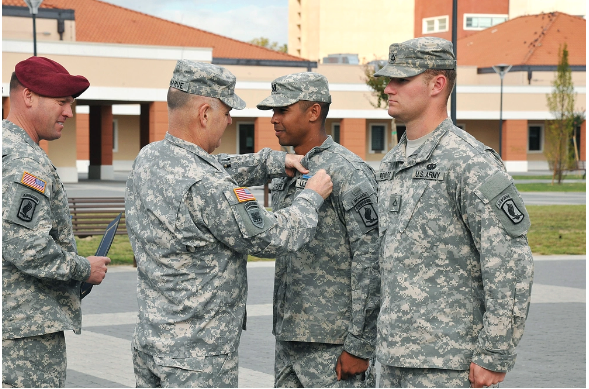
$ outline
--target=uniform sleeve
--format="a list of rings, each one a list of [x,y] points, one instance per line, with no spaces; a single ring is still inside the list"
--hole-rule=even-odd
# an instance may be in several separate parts
[[[269,148],[264,148],[257,153],[237,155],[219,154],[217,157],[218,160],[237,183],[242,186],[255,186],[264,185],[270,179],[285,176],[285,159],[286,153],[281,151],[275,151]]]
[[[522,200],[510,177],[503,170],[498,170],[482,180],[475,180],[463,183],[462,195],[462,213],[464,221],[468,226],[475,244],[479,252],[486,310],[483,317],[483,324],[473,356],[472,362],[489,370],[500,372],[508,372],[514,365],[516,357],[515,349],[522,337],[530,303],[533,277],[533,259],[526,235],[530,225],[529,217]],[[468,169],[473,172],[489,170],[482,166],[473,166]]]
[[[306,189],[298,196],[290,207],[274,212],[269,212],[256,201],[246,188],[232,187],[228,185],[220,189],[213,186],[200,183],[191,187],[190,195],[187,199],[188,210],[194,223],[198,226],[209,230],[216,239],[237,252],[272,258],[283,252],[294,252],[311,240],[315,233],[318,220],[318,210],[323,202],[323,198],[313,190]]]
[[[3,204],[2,253],[3,260],[12,264],[22,272],[34,277],[64,281],[74,280],[81,281],[86,280],[90,275],[90,264],[87,259],[78,255],[75,251],[68,251],[56,241],[59,233],[59,226],[53,227],[53,217],[50,204],[51,188],[54,183],[48,174],[33,161],[20,159],[3,163],[3,193],[2,200]],[[23,183],[25,171],[29,174],[27,178],[33,176],[45,183],[45,191],[41,192],[28,186]]]
[[[363,177],[349,179],[349,182],[358,182],[342,195],[342,205],[347,233],[349,238],[352,253],[351,276],[352,306],[351,323],[344,344],[344,348],[348,353],[366,359],[373,357],[376,339],[376,325],[380,307],[380,279],[379,260],[378,211],[375,183]],[[363,175],[357,171],[356,175]]]

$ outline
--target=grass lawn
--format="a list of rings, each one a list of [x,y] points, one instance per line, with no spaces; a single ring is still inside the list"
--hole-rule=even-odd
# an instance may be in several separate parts
[[[530,219],[532,224],[528,236],[529,243],[533,253],[545,255],[558,254],[586,254],[586,205],[559,205],[547,206],[531,205],[526,207],[530,215]]]
[[[532,225],[528,235],[528,239],[533,253],[545,255],[556,254],[586,254],[586,205],[561,205],[543,206],[531,205],[526,207],[530,215]],[[117,235],[109,253],[113,265],[130,265],[133,261],[133,255],[130,243],[126,235]],[[93,256],[102,236],[94,236],[82,239],[76,238],[79,254],[85,256]],[[273,259],[265,259],[249,256],[247,261],[268,261]]]
[[[536,175],[538,176],[530,175],[514,175],[511,177],[515,180],[539,180],[537,179],[551,180],[553,176],[549,175]],[[573,180],[579,180],[583,179],[583,175],[567,175],[562,177],[564,178],[562,179]]]
[[[563,183],[559,185],[555,184],[553,185],[549,183],[523,183],[525,184],[516,183],[517,189],[521,192],[586,192],[586,183],[582,182],[577,183]]]

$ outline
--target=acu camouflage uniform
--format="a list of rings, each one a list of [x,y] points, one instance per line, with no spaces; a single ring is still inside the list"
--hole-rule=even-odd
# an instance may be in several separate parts
[[[288,210],[271,213],[262,208],[243,184],[230,177],[218,159],[196,145],[168,134],[163,141],[153,143],[143,148],[136,159],[127,183],[126,196],[126,221],[133,250],[137,260],[139,317],[133,339],[134,363],[138,386],[197,386],[214,387],[237,386],[237,352],[242,329],[246,322],[247,275],[246,271],[247,253],[262,257],[273,257],[282,252],[296,251],[313,237],[318,220],[317,211],[323,202],[322,196],[311,190],[304,190]],[[174,72],[171,87],[190,93],[218,98],[233,108],[243,108],[246,104],[234,94],[235,76],[219,66],[180,60]],[[263,174],[273,177],[285,175],[285,153],[265,149],[256,154]]]
[[[65,344],[62,331],[71,329],[78,335],[81,331],[80,282],[90,277],[90,264],[87,259],[77,254],[66,194],[55,168],[45,153],[28,135],[23,129],[5,119],[2,123],[3,130],[2,161],[3,214],[2,245],[2,303],[3,375],[3,384],[22,386],[63,386],[65,382]],[[30,354],[33,349],[37,352],[37,360]],[[24,376],[19,373],[23,369],[28,372]],[[30,369],[34,369],[35,374],[30,374]],[[28,342],[21,338],[32,338]]]
[[[377,357],[382,364],[392,366],[468,370],[471,362],[490,370],[500,372],[510,371],[515,362],[515,349],[522,336],[529,306],[533,273],[533,260],[526,236],[530,223],[524,204],[497,154],[445,119],[426,142],[409,158],[404,157],[405,137],[383,160],[378,173],[381,245],[382,303],[378,324]]]
[[[378,259],[378,223],[376,185],[373,170],[357,156],[328,137],[322,144],[310,150],[300,162],[312,173],[324,168],[333,180],[333,192],[319,210],[319,221],[314,239],[296,252],[290,252],[277,257],[274,291],[273,333],[276,339],[275,385],[287,387],[298,380],[306,387],[374,385],[371,365],[364,381],[360,375],[347,381],[337,382],[335,367],[337,359],[343,350],[360,358],[373,359],[376,335],[376,324],[380,303],[380,283]],[[316,73],[297,73],[279,78],[272,83],[272,94],[257,106],[261,109],[288,106],[300,100],[331,102],[326,78]],[[293,177],[275,178],[272,182],[272,208],[278,210],[290,206],[304,188],[308,177],[298,173]],[[286,374],[289,364],[293,364],[295,379]],[[256,184],[263,183],[264,176],[256,176],[248,172],[249,176],[261,179]]]
[[[495,372],[507,372],[514,366],[516,356],[515,349],[522,336],[530,302],[533,273],[533,260],[526,236],[530,223],[526,209],[500,158],[493,150],[453,125],[450,119],[445,119],[412,155],[406,156],[407,135],[383,159],[378,173],[381,249],[382,300],[378,323],[377,358],[384,365],[381,386],[409,385],[430,386],[469,386],[468,373],[471,362]],[[455,60],[451,43],[441,38],[416,38],[400,44],[391,44],[388,64],[377,72],[375,76],[412,77],[430,69],[455,69]],[[448,374],[437,373],[432,369],[447,369]]]

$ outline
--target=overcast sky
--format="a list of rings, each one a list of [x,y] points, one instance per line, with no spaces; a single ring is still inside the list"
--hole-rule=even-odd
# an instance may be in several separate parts
[[[282,45],[288,42],[288,0],[146,0],[101,0],[103,1],[179,23],[199,28],[211,32],[243,41],[249,41],[255,38],[262,37],[269,38],[271,42],[277,42]]]

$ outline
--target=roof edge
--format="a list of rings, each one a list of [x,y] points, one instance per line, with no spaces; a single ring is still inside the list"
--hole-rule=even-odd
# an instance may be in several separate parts
[[[312,68],[317,68],[318,66],[317,61],[297,60],[273,60],[255,59],[233,58],[227,58],[213,57],[212,63],[219,65],[227,65],[250,66],[264,66],[287,67],[306,67],[310,72]]]

